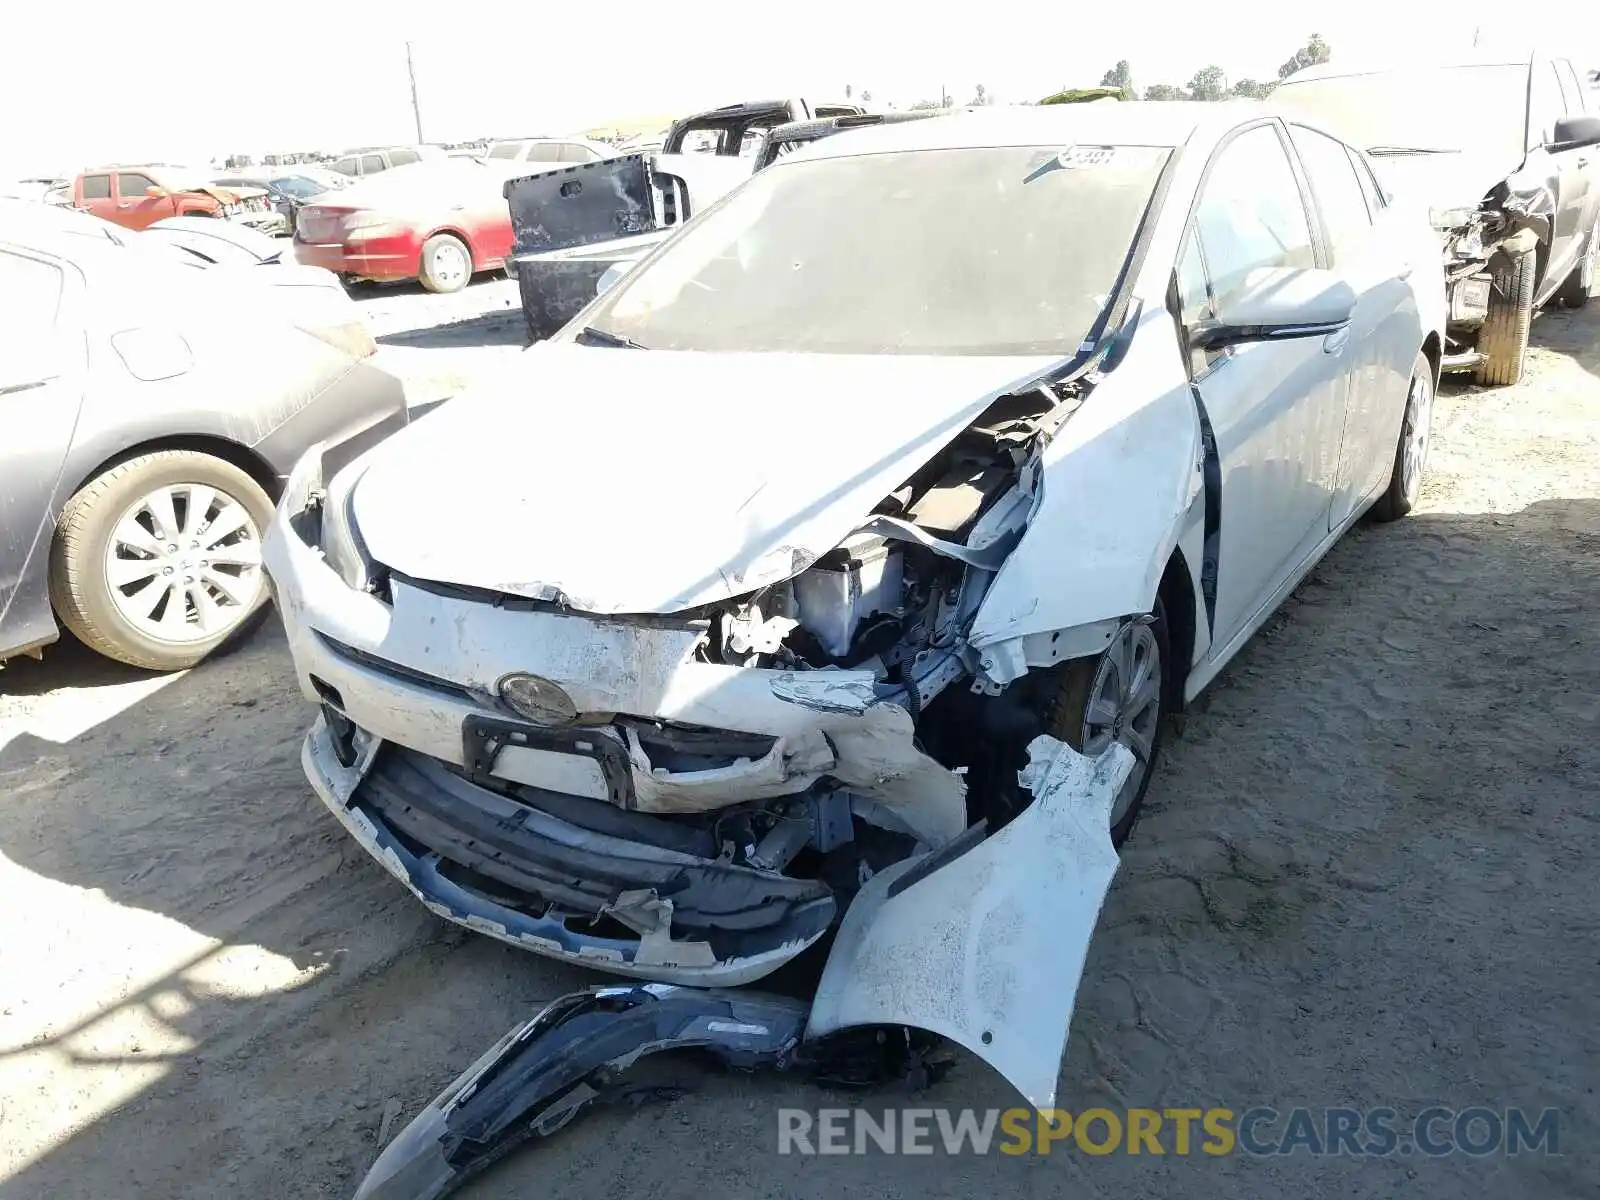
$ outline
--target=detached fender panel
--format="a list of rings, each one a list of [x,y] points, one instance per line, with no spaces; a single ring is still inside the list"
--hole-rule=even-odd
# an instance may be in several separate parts
[[[1043,735],[1029,745],[1030,761],[1020,780],[1035,795],[1031,804],[1005,828],[928,874],[921,874],[938,855],[898,863],[869,880],[846,913],[818,988],[807,1029],[808,1041],[854,1026],[903,1025],[926,1030],[956,1042],[995,1068],[1037,1109],[1053,1108],[1060,1065],[1088,946],[1118,861],[1109,833],[1112,804],[1133,764],[1133,754],[1118,744],[1092,760]]]
[[[665,1050],[700,1049],[734,1069],[784,1068],[798,1045],[806,1010],[803,1002],[762,994],[650,985],[596,989],[560,997],[500,1040],[424,1110],[383,1151],[356,1192],[356,1200],[438,1200],[524,1142],[552,1135],[594,1103],[629,1098],[629,1093],[610,1082],[647,1055]]]
[[[1144,313],[1127,358],[1098,385],[1043,452],[1034,510],[1021,541],[1000,570],[976,617],[968,640],[979,652],[1034,634],[1064,630],[1151,610],[1163,572],[1192,506],[1203,490],[1201,429],[1192,394],[1184,375],[1172,318],[1159,307]]]

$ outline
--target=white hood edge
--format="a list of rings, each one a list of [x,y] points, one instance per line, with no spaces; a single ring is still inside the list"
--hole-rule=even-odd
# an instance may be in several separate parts
[[[1049,358],[866,356],[668,352],[545,344],[534,347],[490,386],[456,400],[392,438],[374,454],[353,495],[355,520],[374,560],[407,576],[559,602],[596,615],[671,613],[739,595],[796,574],[845,538],[881,500],[999,397],[1058,360]]]

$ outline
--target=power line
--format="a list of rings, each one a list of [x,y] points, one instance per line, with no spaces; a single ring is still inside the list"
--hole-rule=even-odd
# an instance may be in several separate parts
[[[412,54],[412,43],[408,41],[406,45],[406,52],[408,75],[410,84],[411,98],[414,116],[416,141],[419,145],[423,143],[423,137],[417,86]]]

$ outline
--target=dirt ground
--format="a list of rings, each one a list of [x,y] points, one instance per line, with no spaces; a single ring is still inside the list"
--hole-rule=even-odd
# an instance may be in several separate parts
[[[1063,1107],[1355,1106],[1559,1109],[1562,1154],[1439,1159],[1084,1155],[800,1158],[777,1155],[777,1108],[906,1104],[906,1097],[838,1098],[786,1081],[694,1074],[695,1092],[668,1106],[598,1113],[468,1188],[471,1197],[798,1197],[1117,1196],[1577,1197],[1600,1190],[1596,863],[1600,861],[1600,604],[1600,305],[1539,319],[1530,380],[1495,393],[1448,384],[1437,408],[1435,455],[1421,510],[1402,523],[1353,530],[1223,675],[1169,745],[1090,953],[1060,1084]],[[301,779],[297,747],[310,713],[294,689],[281,634],[271,623],[236,652],[179,678],[142,677],[66,645],[0,673],[0,1197],[347,1197],[375,1155],[386,1109],[407,1120],[483,1048],[548,997],[597,980],[435,920],[342,834]],[[485,361],[503,362],[519,342],[501,283],[486,283],[447,306],[409,292],[370,299],[388,357],[432,402]],[[989,1107],[1013,1103],[1000,1079],[970,1058],[916,1104]],[[478,321],[439,332],[426,326],[475,311]]]

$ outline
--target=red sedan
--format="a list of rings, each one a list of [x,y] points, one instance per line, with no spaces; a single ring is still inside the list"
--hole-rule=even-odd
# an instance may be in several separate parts
[[[458,158],[397,167],[328,196],[325,202],[300,208],[294,238],[296,257],[301,263],[323,267],[348,279],[387,282],[415,279],[432,292],[454,292],[466,286],[474,273],[502,267],[511,253],[513,238],[509,212],[502,190],[506,178],[528,172],[528,166]]]

